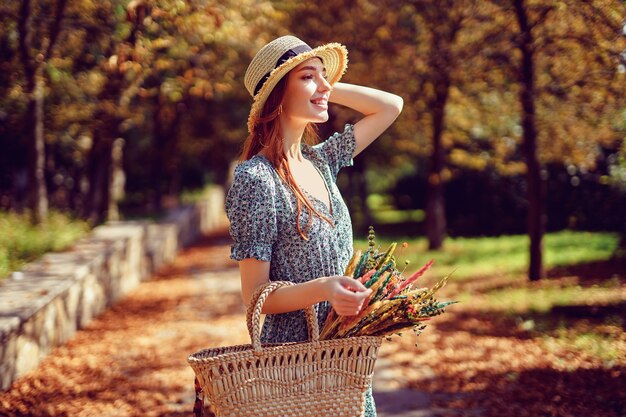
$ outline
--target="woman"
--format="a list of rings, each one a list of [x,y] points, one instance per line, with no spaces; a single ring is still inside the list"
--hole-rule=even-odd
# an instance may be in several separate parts
[[[342,167],[352,165],[352,158],[360,153],[391,125],[401,111],[404,102],[399,96],[370,88],[338,82],[347,67],[347,52],[344,46],[334,43],[313,49],[294,36],[285,36],[272,41],[259,51],[246,71],[245,85],[254,99],[248,122],[249,135],[244,145],[241,164],[237,166],[226,204],[233,243],[231,257],[239,262],[243,300],[247,305],[255,289],[270,280],[291,281],[297,285],[279,288],[268,297],[263,312],[267,315],[262,331],[262,341],[278,343],[308,340],[303,308],[315,304],[321,326],[332,306],[339,315],[356,315],[370,291],[357,281],[342,275],[352,254],[353,244],[351,222],[348,211],[335,183],[337,174]],[[343,133],[336,133],[324,142],[314,146],[307,144],[316,139],[313,124],[328,121],[328,102],[347,106],[365,115],[354,126],[347,124]],[[365,416],[376,416],[373,398],[368,390]]]

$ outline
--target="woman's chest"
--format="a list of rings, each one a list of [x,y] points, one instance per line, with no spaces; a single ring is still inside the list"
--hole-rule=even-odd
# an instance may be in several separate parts
[[[301,205],[298,211],[298,201],[294,192],[287,184],[281,183],[276,198],[278,234],[285,238],[292,235],[297,241],[302,239],[296,227],[296,220],[302,227],[309,225],[309,237],[311,241],[320,237],[327,238],[337,238],[337,226],[344,223],[350,223],[349,213],[337,186],[330,178],[330,174],[323,166],[315,168],[311,175],[317,175],[316,180],[298,183],[300,189],[311,205],[322,217],[312,214]]]
[[[296,185],[309,200],[318,200],[324,204],[326,211],[332,212],[332,199],[331,188],[328,184],[323,172],[310,161],[306,158],[299,161],[290,161],[290,171]]]

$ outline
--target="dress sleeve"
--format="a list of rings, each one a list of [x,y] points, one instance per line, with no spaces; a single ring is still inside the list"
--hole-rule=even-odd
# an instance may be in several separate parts
[[[262,261],[271,261],[272,247],[277,235],[277,230],[275,200],[275,190],[265,174],[247,171],[240,166],[235,170],[234,180],[225,200],[226,212],[230,222],[229,230],[234,242],[231,248],[231,258],[237,261],[248,258],[255,258]]]
[[[336,132],[325,141],[313,147],[320,153],[321,157],[325,159],[329,166],[334,179],[336,179],[339,170],[344,167],[353,165],[353,156],[356,145],[352,124],[346,124],[342,133]]]

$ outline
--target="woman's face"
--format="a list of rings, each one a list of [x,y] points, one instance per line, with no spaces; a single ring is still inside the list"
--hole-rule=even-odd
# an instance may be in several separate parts
[[[308,123],[308,122],[319,123],[328,121],[328,99],[330,95],[331,87],[326,78],[326,72],[321,60],[315,57],[301,63],[288,73],[285,95],[282,103],[284,116],[293,121]]]

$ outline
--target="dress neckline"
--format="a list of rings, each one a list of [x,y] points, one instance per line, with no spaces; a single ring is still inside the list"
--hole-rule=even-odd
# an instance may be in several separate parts
[[[313,195],[303,187],[299,186],[302,191],[311,201],[313,203],[317,202],[321,206],[322,206],[326,213],[333,217],[334,212],[333,197],[326,178],[316,164],[314,160],[308,157],[305,153],[309,153],[308,145],[300,145],[303,152],[303,157],[310,162],[321,178],[328,196],[329,206],[323,201]],[[282,179],[276,171],[273,165],[265,155],[259,153],[259,154],[254,155],[259,157],[269,165],[276,176],[284,183]]]

